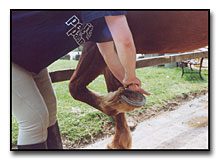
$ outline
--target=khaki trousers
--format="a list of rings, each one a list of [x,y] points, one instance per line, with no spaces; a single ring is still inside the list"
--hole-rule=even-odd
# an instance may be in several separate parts
[[[52,125],[55,124],[56,120],[57,107],[55,94],[52,85],[47,69],[42,70],[39,74],[35,75],[25,70],[12,62],[12,112],[16,119],[18,123],[19,128],[18,139],[18,145],[26,145],[40,143],[46,141],[47,137],[47,128]]]

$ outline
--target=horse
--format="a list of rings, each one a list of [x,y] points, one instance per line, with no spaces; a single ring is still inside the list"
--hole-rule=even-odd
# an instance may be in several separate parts
[[[190,51],[203,47],[208,46],[209,12],[206,10],[199,10],[195,11],[189,10],[182,10],[178,11],[174,10],[169,11],[165,10],[160,11],[156,10],[151,10],[149,11],[128,11],[127,15],[126,15],[129,26],[132,33],[137,52],[137,53],[148,54],[179,53]],[[100,105],[103,100],[101,96],[87,89],[87,85],[93,81],[97,77],[101,74],[104,74],[108,92],[114,91],[123,85],[113,76],[113,75],[105,63],[95,43],[93,42],[88,42],[84,45],[81,57],[75,71],[70,79],[69,90],[74,99],[84,102],[106,114],[105,110]],[[132,146],[132,139],[129,127],[127,123],[125,113],[120,113],[116,115],[111,115],[115,122],[115,133],[112,142],[107,145],[108,148],[113,149],[130,149]]]

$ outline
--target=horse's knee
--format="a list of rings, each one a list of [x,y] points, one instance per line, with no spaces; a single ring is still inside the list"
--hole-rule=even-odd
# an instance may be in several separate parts
[[[70,81],[69,86],[69,91],[71,95],[74,99],[79,100],[81,99],[80,92],[81,89],[79,88],[81,88],[77,83],[76,81]]]

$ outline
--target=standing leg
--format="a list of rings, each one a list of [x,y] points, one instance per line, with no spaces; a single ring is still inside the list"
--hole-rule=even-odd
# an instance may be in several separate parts
[[[57,115],[57,103],[55,94],[53,89],[51,80],[48,73],[47,69],[43,69],[38,75],[34,76],[34,80],[45,102],[48,110],[49,116],[49,126],[47,130],[48,132],[47,141],[47,145],[48,149],[63,149],[63,147],[60,133],[58,124]]]
[[[16,119],[18,123],[19,128],[18,139],[18,149],[47,149],[47,142],[46,144],[47,136],[47,129],[49,125],[49,114],[45,103],[31,74],[25,70],[18,66],[12,63],[12,112]]]
[[[113,116],[115,123],[115,134],[111,143],[106,146],[110,149],[130,149],[132,144],[132,139],[130,131],[130,129],[128,126],[126,119],[125,113],[120,113],[115,116]],[[106,68],[104,74],[107,86],[108,92],[114,91],[118,89],[118,88],[122,86],[122,84],[116,79],[108,68]]]
[[[125,113],[119,113],[118,115],[114,116],[115,124],[115,134],[111,143],[106,146],[110,149],[130,149],[132,146],[132,139],[131,135],[130,130],[127,123]]]

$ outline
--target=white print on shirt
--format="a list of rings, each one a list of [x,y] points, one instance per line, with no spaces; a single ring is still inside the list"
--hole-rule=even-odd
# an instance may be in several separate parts
[[[78,45],[80,45],[84,43],[88,40],[89,40],[92,35],[93,27],[94,26],[90,23],[86,23],[84,26],[81,22],[80,24],[80,21],[78,17],[74,15],[75,16],[73,16],[64,23],[68,26],[72,26],[73,27],[66,32],[66,33],[68,36],[72,36],[74,40],[75,40]]]

